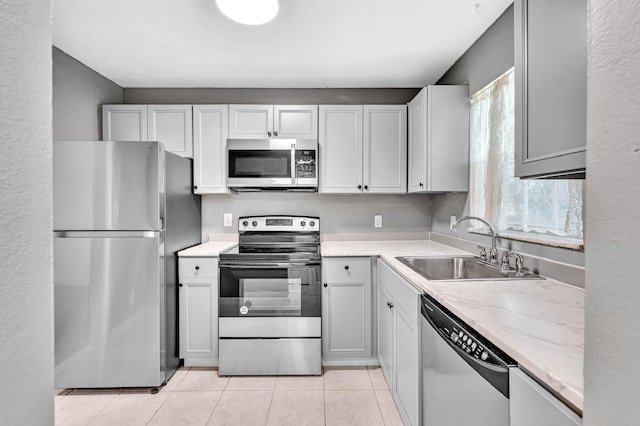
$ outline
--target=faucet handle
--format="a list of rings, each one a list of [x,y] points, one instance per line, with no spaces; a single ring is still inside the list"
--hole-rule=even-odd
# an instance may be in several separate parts
[[[487,261],[486,247],[479,245],[476,247],[479,248],[481,250],[480,255],[480,260],[485,261]]]
[[[501,270],[504,272],[506,272],[510,270],[511,269],[510,264],[509,257],[510,259],[510,254],[509,252],[505,252],[502,258],[501,265]]]

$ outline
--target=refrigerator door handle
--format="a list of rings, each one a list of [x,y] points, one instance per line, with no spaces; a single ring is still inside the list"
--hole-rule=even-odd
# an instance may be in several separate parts
[[[54,231],[53,236],[56,238],[157,238],[160,234],[161,231]]]

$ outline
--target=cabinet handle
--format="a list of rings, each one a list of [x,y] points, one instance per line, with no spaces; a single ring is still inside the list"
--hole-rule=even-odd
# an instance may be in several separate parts
[[[274,133],[273,131],[274,137],[278,137],[278,131],[274,131]]]
[[[358,185],[357,188],[358,189],[360,189],[358,190],[362,189],[362,185]]]
[[[195,184],[193,187],[194,190],[197,190],[198,188],[197,184],[196,186]]]
[[[267,132],[268,137],[271,137],[272,136],[272,132],[270,131]]]
[[[366,184],[364,187],[365,190],[368,190],[368,186]]]
[[[347,270],[349,269],[349,266],[347,265],[345,265],[344,269]]]
[[[195,270],[199,270],[200,269],[199,266],[195,266]]]
[[[324,283],[323,285],[325,288],[328,287],[327,283]]]
[[[183,284],[181,283],[178,284],[179,287],[183,287]]]
[[[420,182],[419,185],[421,187],[423,187],[424,186],[422,182]]]
[[[390,310],[391,309],[395,306],[391,303],[389,302],[387,302],[387,303],[387,304]]]

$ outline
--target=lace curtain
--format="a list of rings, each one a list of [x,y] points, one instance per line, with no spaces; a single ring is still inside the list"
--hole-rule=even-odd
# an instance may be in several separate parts
[[[483,89],[472,96],[471,105],[470,184],[469,198],[471,215],[483,217],[495,226],[497,231],[517,231],[582,239],[583,222],[582,213],[583,183],[579,180],[520,180],[514,177],[514,74],[512,69]]]

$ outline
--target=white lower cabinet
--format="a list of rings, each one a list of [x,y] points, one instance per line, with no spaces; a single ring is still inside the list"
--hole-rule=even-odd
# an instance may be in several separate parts
[[[372,301],[371,257],[361,258],[323,258],[322,324],[323,360],[323,365],[362,365],[371,364],[372,359],[372,317],[371,313]]]
[[[205,367],[218,366],[218,259],[210,257],[181,257],[179,263],[179,357],[184,360],[184,366]]]
[[[571,426],[582,425],[582,419],[549,392],[522,371],[514,367],[510,371],[510,426],[537,426],[542,425],[565,426]]]
[[[419,297],[420,293],[407,283],[384,263],[378,259],[377,264],[377,305],[378,357],[381,367],[404,423],[411,425],[418,425],[420,420],[420,360],[419,356],[420,346],[420,335],[418,326],[419,304]]]

